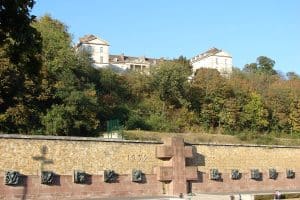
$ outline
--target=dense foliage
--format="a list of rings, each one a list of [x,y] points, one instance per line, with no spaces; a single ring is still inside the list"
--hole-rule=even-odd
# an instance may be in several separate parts
[[[0,96],[0,126],[2,131],[7,132],[19,132],[37,128],[36,123],[32,123],[32,121],[38,121],[39,117],[39,84],[40,80],[39,73],[41,65],[41,61],[40,57],[42,48],[41,43],[41,37],[39,32],[30,25],[34,19],[34,17],[29,15],[29,11],[33,6],[33,0],[23,0],[15,1],[1,0],[0,11]]]
[[[35,2],[31,0],[3,1],[1,3],[0,59],[0,131],[6,133],[64,135],[93,136],[106,129],[106,121],[113,119],[119,119],[126,129],[139,129],[159,131],[181,132],[205,130],[217,130],[223,133],[235,133],[245,131],[252,133],[287,133],[295,135],[300,134],[300,76],[293,72],[289,72],[284,76],[274,70],[275,61],[265,56],[259,56],[255,63],[246,64],[243,70],[235,69],[229,77],[224,77],[215,69],[200,69],[193,77],[188,60],[182,56],[177,59],[161,62],[151,68],[150,73],[143,73],[132,71],[121,74],[116,73],[108,69],[96,69],[92,67],[90,56],[88,52],[76,50],[72,47],[71,38],[66,25],[47,15],[35,21],[29,12]]]

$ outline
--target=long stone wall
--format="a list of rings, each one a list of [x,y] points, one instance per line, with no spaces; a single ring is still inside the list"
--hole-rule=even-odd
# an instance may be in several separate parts
[[[224,173],[229,173],[233,169],[239,169],[243,173],[248,173],[252,169],[257,168],[261,170],[266,171],[271,168],[276,168],[277,171],[284,172],[288,169],[300,170],[300,147],[275,146],[263,145],[235,145],[203,144],[194,144],[196,154],[193,159],[195,165],[199,166],[198,169],[203,172],[209,172],[209,170],[213,168],[217,168]]]
[[[93,138],[70,137],[36,136],[6,135],[2,134],[0,138],[0,181],[0,199],[43,199],[47,198],[64,199],[96,198],[112,196],[138,196],[161,195],[176,195],[189,192],[222,193],[226,192],[230,193],[275,191],[276,189],[290,191],[300,191],[300,147],[252,145],[189,144],[185,144],[181,138],[171,138],[164,141],[165,143],[116,140],[109,140]],[[16,186],[5,185],[6,172],[11,170],[18,171],[23,177],[23,182]],[[58,176],[54,185],[41,184],[40,176],[42,171],[52,171]],[[74,170],[81,170],[89,174],[89,181],[85,184],[74,184]],[[119,176],[118,181],[111,183],[104,182],[104,170],[114,170]],[[144,181],[139,183],[132,181],[132,169],[140,169],[144,174]],[[262,176],[258,181],[251,178],[251,169],[258,169]],[[217,169],[221,175],[218,180],[212,180],[210,175],[211,169]],[[235,181],[231,177],[231,169],[238,169],[241,177]],[[269,171],[272,167],[277,170],[278,175],[276,179],[269,179]],[[292,169],[295,173],[295,178],[286,178],[286,169]]]
[[[195,191],[209,193],[215,193],[219,191],[240,193],[247,192],[274,192],[275,190],[294,191],[300,191],[300,147],[275,146],[263,145],[240,145],[194,144],[196,154],[195,152],[194,158],[190,162],[191,165],[198,165],[199,180],[192,182],[192,190]],[[210,169],[218,169],[219,173],[221,173],[221,180],[211,180],[210,173]],[[251,169],[258,169],[261,174],[261,179],[257,180],[251,178]],[[231,179],[231,171],[234,169],[239,170],[240,178],[236,180]],[[269,169],[273,169],[277,170],[278,175],[276,179],[271,179],[269,176]],[[295,172],[295,178],[291,179],[287,178],[286,171],[289,169]]]
[[[0,164],[0,170],[5,171],[11,169],[16,170],[24,174],[33,175],[40,175],[41,167],[45,170],[51,170],[62,175],[72,175],[73,170],[84,170],[88,173],[97,175],[101,175],[105,169],[113,169],[121,174],[130,174],[132,169],[143,169],[144,172],[149,174],[153,172],[153,167],[161,164],[161,161],[155,158],[155,147],[159,143],[147,142],[111,140],[89,138],[65,137],[30,136],[15,136],[7,135],[7,137],[2,137],[0,140],[0,146],[2,158]]]

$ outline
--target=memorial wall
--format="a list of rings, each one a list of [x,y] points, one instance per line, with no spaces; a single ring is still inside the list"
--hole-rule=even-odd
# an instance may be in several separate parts
[[[119,196],[141,196],[176,195],[190,192],[225,193],[264,192],[277,190],[293,191],[300,190],[300,147],[252,145],[187,144],[180,138],[166,138],[163,143],[157,142],[148,142],[76,137],[35,136],[9,135],[0,135],[0,151],[1,155],[0,174],[0,199],[37,199],[54,198],[58,199],[95,198]]]

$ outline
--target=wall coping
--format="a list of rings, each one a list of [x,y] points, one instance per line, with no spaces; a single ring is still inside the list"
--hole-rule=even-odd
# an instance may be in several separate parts
[[[1,138],[8,139],[18,139],[39,140],[49,140],[80,141],[84,141],[105,142],[126,143],[132,143],[151,144],[163,144],[163,142],[153,141],[128,140],[111,138],[86,137],[68,136],[59,136],[37,135],[33,135],[11,134],[1,134],[0,132],[0,140]],[[231,144],[209,143],[191,143],[185,142],[186,145],[210,146],[215,146],[236,147],[256,147],[273,149],[274,148],[285,148],[296,149],[300,149],[300,146],[295,146],[273,145],[268,145],[246,144]]]
[[[268,145],[252,144],[228,144],[212,143],[187,143],[185,144],[190,145],[207,146],[221,146],[232,147],[230,146],[235,147],[254,147],[267,148],[271,149],[276,148],[287,148],[296,149],[300,149],[300,146],[292,146],[276,145]]]
[[[58,136],[38,135],[31,135],[11,134],[1,134],[0,132],[0,139],[4,138],[5,139],[18,139],[37,140],[52,140],[71,141],[85,141],[102,142],[106,142],[125,143],[134,143],[153,144],[163,144],[162,142],[152,141],[146,141],[132,140],[128,140],[112,138],[106,138],[90,137],[86,137],[66,136]]]

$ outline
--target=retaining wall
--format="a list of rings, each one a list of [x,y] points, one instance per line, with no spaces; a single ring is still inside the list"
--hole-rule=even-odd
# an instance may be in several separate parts
[[[277,190],[292,191],[300,191],[300,147],[250,145],[184,144],[182,138],[169,139],[163,143],[155,142],[127,141],[77,137],[32,136],[12,135],[1,134],[0,139],[0,153],[1,157],[0,166],[0,180],[0,199],[82,199],[121,196],[141,196],[176,195],[189,192],[220,193],[260,192]],[[6,185],[5,180],[6,172],[11,170],[18,171],[22,176],[22,183],[16,186]],[[40,176],[42,171],[52,171],[57,175],[55,183],[50,185],[42,184]],[[89,174],[89,180],[84,184],[75,184],[73,178],[74,170],[81,170]],[[118,181],[111,183],[104,182],[104,170],[114,170],[119,176]],[[140,169],[144,174],[144,179],[142,183],[132,182],[132,169]],[[259,180],[251,179],[250,169],[258,169],[262,176]],[[217,180],[211,180],[210,169],[216,169],[220,172],[221,178]],[[231,175],[231,169],[238,169],[242,176],[237,180],[232,180]],[[275,179],[269,179],[269,172],[270,168],[275,168],[279,176]],[[292,169],[295,173],[295,178],[286,178],[286,169]]]

